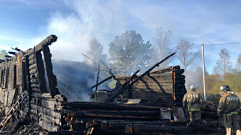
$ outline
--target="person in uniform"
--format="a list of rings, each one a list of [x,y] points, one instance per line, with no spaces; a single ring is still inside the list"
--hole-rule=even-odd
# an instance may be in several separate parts
[[[227,133],[231,128],[231,133],[234,134],[236,134],[236,131],[239,130],[238,116],[238,112],[240,108],[240,101],[239,99],[230,88],[228,85],[224,85],[220,87],[220,90],[224,92],[224,95],[220,98],[219,105],[217,110],[217,114],[218,116],[222,116],[223,115],[224,119],[224,123]]]
[[[189,112],[190,116],[190,123],[188,125],[193,122],[201,122],[201,112],[202,102],[202,98],[198,92],[196,92],[196,88],[192,85],[190,87],[190,91],[184,95],[183,99],[182,103],[183,101],[183,107],[187,108]]]

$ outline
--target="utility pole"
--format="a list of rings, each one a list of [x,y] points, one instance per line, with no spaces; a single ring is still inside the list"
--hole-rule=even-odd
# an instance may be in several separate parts
[[[203,70],[203,81],[204,95],[204,100],[207,101],[206,93],[205,82],[205,67],[204,54],[204,45],[202,42],[202,56]]]

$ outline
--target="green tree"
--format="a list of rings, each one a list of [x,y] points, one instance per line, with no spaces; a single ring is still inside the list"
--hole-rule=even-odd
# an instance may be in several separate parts
[[[139,69],[143,71],[148,67],[150,66],[151,58],[151,52],[152,50],[151,45],[149,41],[146,43],[142,43],[144,42],[141,35],[135,31],[131,30],[121,34],[120,36],[116,36],[113,42],[112,41],[109,45],[110,62],[115,66],[115,72],[119,74],[116,75],[129,75]]]
[[[206,88],[208,93],[215,93],[220,92],[219,89],[222,84],[222,82],[220,82],[219,75],[212,74],[210,75],[206,75]]]

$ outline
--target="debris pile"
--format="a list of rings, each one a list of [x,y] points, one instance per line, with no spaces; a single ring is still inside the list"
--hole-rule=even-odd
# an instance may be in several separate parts
[[[58,91],[57,84],[57,80],[52,70],[53,68],[49,46],[57,40],[57,36],[51,35],[34,47],[24,51],[17,49],[18,53],[16,53],[6,61],[0,62],[0,103],[2,111],[7,115],[2,117],[8,118],[8,121],[2,121],[1,127],[5,133],[26,134],[62,134],[66,135],[71,134],[84,134],[88,135],[93,134],[160,134],[209,134],[214,133],[225,134],[224,127],[219,123],[216,111],[217,105],[210,102],[205,102],[205,106],[202,115],[203,121],[201,125],[197,123],[193,123],[186,127],[188,120],[188,112],[182,108],[182,98],[186,92],[184,70],[178,66],[170,67],[151,72],[154,68],[173,55],[174,53],[152,67],[140,75],[135,74],[131,76],[115,78],[113,75],[104,80],[112,78],[118,79],[115,91],[109,92],[104,90],[99,94],[92,94],[93,102],[67,102],[67,98]],[[21,94],[26,93],[26,97],[20,105]],[[99,84],[92,86],[96,88]],[[17,108],[13,106],[17,104]]]

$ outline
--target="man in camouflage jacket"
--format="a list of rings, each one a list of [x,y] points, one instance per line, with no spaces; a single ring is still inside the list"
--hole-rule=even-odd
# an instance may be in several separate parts
[[[236,134],[236,132],[239,128],[238,117],[238,112],[240,108],[240,101],[239,99],[230,88],[229,86],[225,85],[224,85],[220,87],[220,90],[224,91],[224,95],[221,98],[219,102],[219,105],[217,111],[217,115],[219,116],[223,115],[224,119],[224,124],[227,131],[229,127],[231,130],[232,134]]]
[[[184,95],[183,99],[182,103],[183,101],[183,107],[187,107],[190,115],[190,122],[201,121],[201,113],[202,99],[199,93],[196,92],[196,88],[192,85],[191,87],[190,85],[190,91]]]

